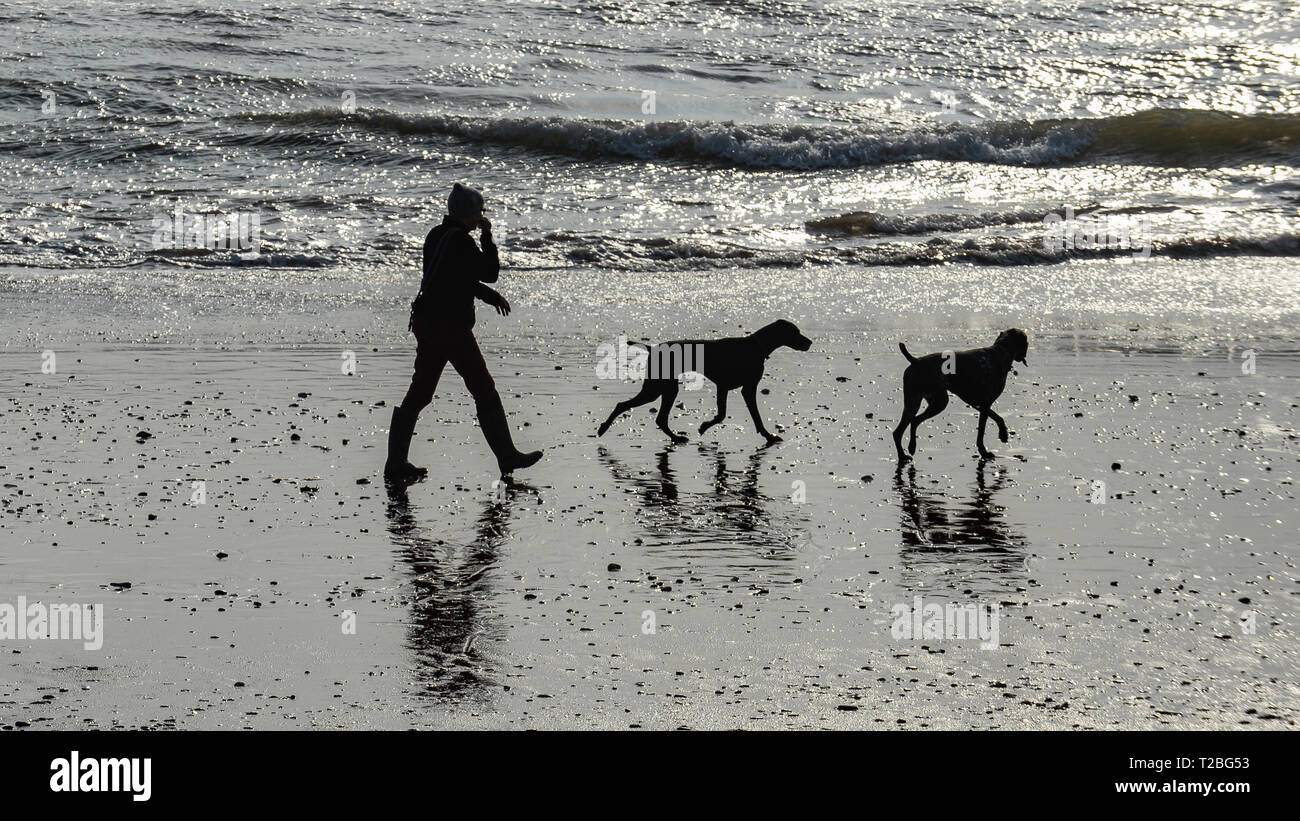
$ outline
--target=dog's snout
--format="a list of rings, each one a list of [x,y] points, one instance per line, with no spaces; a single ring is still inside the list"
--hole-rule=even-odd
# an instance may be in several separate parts
[[[811,348],[812,342],[807,336],[800,335],[796,344],[796,348],[801,351],[806,351]]]

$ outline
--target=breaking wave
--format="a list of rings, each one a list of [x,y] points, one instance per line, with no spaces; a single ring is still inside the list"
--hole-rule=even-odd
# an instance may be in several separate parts
[[[741,124],[732,122],[658,121],[647,122],[543,117],[508,118],[408,114],[368,108],[350,114],[337,108],[318,108],[298,112],[245,114],[232,119],[284,127],[287,132],[270,136],[262,130],[242,138],[262,144],[336,139],[338,128],[359,128],[375,132],[491,143],[571,156],[617,160],[660,159],[728,165],[750,169],[807,170],[860,167],[927,160],[965,161],[1022,166],[1055,166],[1086,158],[1159,165],[1200,166],[1273,157],[1300,158],[1300,116],[1286,113],[1248,116],[1201,110],[1155,109],[1123,116],[941,125],[897,132],[879,132],[866,127],[795,124]]]

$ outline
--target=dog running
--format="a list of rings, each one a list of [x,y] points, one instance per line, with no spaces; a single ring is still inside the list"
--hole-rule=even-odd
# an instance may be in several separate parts
[[[758,384],[763,375],[765,363],[777,348],[786,347],[801,351],[808,351],[813,343],[792,323],[782,318],[747,336],[712,340],[680,340],[651,346],[637,345],[649,352],[648,372],[639,393],[631,399],[619,403],[598,430],[598,436],[603,436],[617,418],[631,409],[661,399],[656,421],[657,426],[677,443],[685,442],[688,438],[675,432],[668,427],[668,417],[679,390],[679,377],[686,372],[701,373],[718,387],[717,415],[700,426],[699,433],[703,434],[726,417],[727,394],[733,389],[740,388],[757,430],[771,444],[782,440],[767,430],[760,416],[756,401]]]
[[[977,440],[977,449],[981,458],[990,458],[994,455],[985,448],[983,440],[987,421],[991,417],[997,425],[1000,442],[1007,443],[1009,435],[1005,420],[990,407],[1004,390],[1008,374],[1016,360],[1027,365],[1028,336],[1021,330],[1012,328],[1001,332],[992,346],[957,352],[934,353],[917,358],[912,356],[900,341],[900,350],[910,363],[904,372],[904,406],[901,420],[893,432],[899,467],[903,465],[917,449],[916,430],[920,423],[941,413],[948,404],[949,391],[980,412]],[[904,431],[910,424],[911,429],[907,453],[903,451],[901,440]],[[924,398],[928,403],[924,413],[917,413]]]

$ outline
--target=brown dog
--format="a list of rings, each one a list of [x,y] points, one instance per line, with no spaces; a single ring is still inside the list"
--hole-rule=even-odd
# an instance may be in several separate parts
[[[700,435],[726,417],[727,393],[739,387],[758,432],[771,444],[782,440],[765,428],[757,407],[757,386],[763,375],[765,363],[777,348],[788,347],[801,351],[808,351],[812,343],[793,323],[782,318],[747,336],[712,340],[681,340],[652,346],[636,345],[648,350],[653,372],[644,380],[640,392],[631,399],[619,403],[598,429],[598,436],[603,436],[616,419],[633,408],[659,399],[661,403],[656,420],[658,427],[676,442],[685,442],[688,438],[674,432],[668,425],[669,414],[679,389],[678,377],[684,372],[696,370],[718,386],[718,415],[700,425]],[[696,360],[688,368],[687,357]]]
[[[983,440],[987,419],[992,418],[998,426],[1000,442],[1008,442],[1008,430],[1002,417],[991,409],[991,405],[1004,390],[1008,373],[1016,360],[1027,365],[1027,334],[1015,328],[1001,332],[992,346],[957,352],[934,353],[919,358],[913,357],[901,342],[898,346],[910,363],[904,373],[904,407],[901,421],[893,432],[899,466],[903,465],[916,450],[916,429],[921,422],[941,413],[947,407],[949,391],[980,412],[977,441],[978,452],[983,459],[994,456],[984,446]],[[907,455],[903,451],[901,441],[903,432],[910,425],[911,429]],[[928,402],[924,413],[917,415],[922,399]]]

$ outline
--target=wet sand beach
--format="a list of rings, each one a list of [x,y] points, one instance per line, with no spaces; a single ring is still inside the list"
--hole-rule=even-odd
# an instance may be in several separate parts
[[[1290,269],[1242,257],[1172,298],[1157,271],[1097,263],[1043,267],[1020,294],[997,269],[750,271],[673,279],[672,299],[655,276],[607,278],[582,286],[521,274],[501,286],[517,307],[509,320],[480,314],[479,334],[521,446],[547,447],[542,463],[501,486],[463,385],[451,370],[418,427],[411,458],[431,470],[428,480],[391,494],[380,477],[389,413],[408,382],[413,349],[400,330],[408,284],[397,275],[345,300],[317,286],[310,303],[286,298],[257,323],[239,322],[240,305],[176,311],[192,282],[176,271],[106,311],[71,311],[36,282],[23,301],[26,317],[4,349],[0,516],[7,592],[34,600],[104,604],[105,642],[98,652],[69,641],[5,642],[0,697],[6,727],[39,728],[1292,728],[1297,720],[1295,523],[1299,352],[1287,335],[1296,311]],[[811,351],[780,350],[770,359],[759,399],[765,420],[786,441],[764,448],[741,403],[703,438],[694,431],[714,410],[713,386],[680,393],[672,424],[691,441],[671,445],[641,407],[598,440],[594,428],[635,384],[595,378],[598,346],[622,334],[654,339],[747,332],[784,315],[815,340]],[[974,458],[975,413],[957,403],[921,428],[916,463],[896,475],[890,434],[901,406],[899,339],[916,352],[985,345],[1013,323],[1030,332],[1029,368],[1018,366],[998,407],[1014,434],[990,462]],[[893,607],[925,603],[997,606],[997,647],[960,639],[895,638]],[[1079,307],[1069,318],[1004,306],[1053,297],[1044,283],[1069,289]],[[57,372],[40,372],[42,350],[57,350]],[[1239,314],[1212,315],[1227,290]],[[1254,374],[1242,373],[1245,349],[1258,350]],[[918,297],[922,277],[942,296]]]

